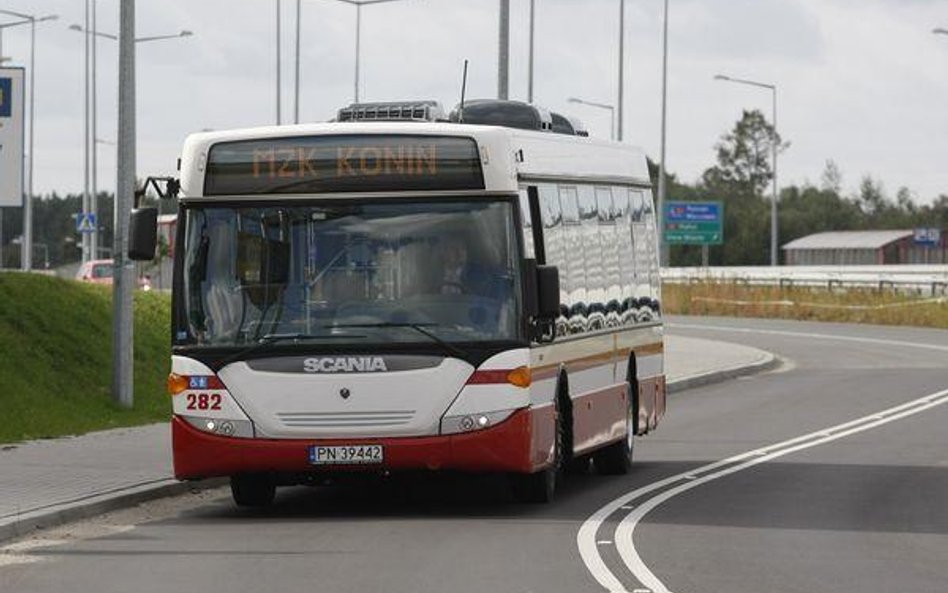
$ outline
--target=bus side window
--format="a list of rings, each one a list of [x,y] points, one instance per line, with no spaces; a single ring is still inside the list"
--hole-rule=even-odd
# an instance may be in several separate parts
[[[523,240],[524,251],[523,258],[536,258],[534,243],[532,215],[529,203],[528,191],[526,187],[521,187],[518,195],[520,218],[522,225],[521,233]]]
[[[656,218],[651,190],[645,190],[643,193],[647,239],[649,259],[649,277],[650,295],[653,301],[653,309],[657,317],[659,313],[659,308],[658,303],[660,299],[661,287],[659,260],[659,249],[656,224]]]
[[[586,287],[586,264],[582,236],[583,230],[581,225],[577,186],[560,186],[558,191],[561,206],[564,232],[564,265],[561,269],[561,288],[565,293],[565,298],[561,301],[567,306],[569,321],[569,334],[581,333],[587,331],[587,319],[588,305]]]
[[[631,230],[634,266],[634,297],[637,301],[650,297],[649,274],[648,275],[649,263],[647,233],[647,226],[644,221],[644,197],[641,190],[630,190]]]
[[[594,330],[603,329],[605,322],[604,312],[600,310],[605,305],[605,290],[606,286],[603,261],[603,250],[599,230],[599,219],[597,199],[597,194],[600,190],[590,185],[581,185],[578,189],[578,199],[580,211],[582,244],[581,248],[585,262],[584,268],[588,325],[587,330]]]
[[[567,251],[565,243],[566,237],[560,200],[556,186],[549,184],[538,184],[538,198],[543,234],[543,247],[545,258],[542,263],[557,266],[559,270],[561,303],[565,306],[568,302],[567,284],[568,280],[567,275],[566,255]],[[566,335],[565,318],[557,319],[557,335]]]
[[[620,299],[622,324],[626,325],[635,323],[635,307],[634,303],[635,289],[635,254],[632,233],[632,225],[630,209],[630,190],[626,188],[614,188],[613,197],[616,218],[613,230],[618,253],[621,282],[621,295]]]
[[[623,187],[596,187],[596,194],[598,213],[598,230],[602,247],[604,283],[604,293],[603,302],[606,307],[609,324],[616,324],[618,320],[618,307],[622,300],[622,290],[621,265],[619,259],[619,245],[616,240],[614,229],[616,225],[617,209],[614,204],[614,195],[626,195]]]

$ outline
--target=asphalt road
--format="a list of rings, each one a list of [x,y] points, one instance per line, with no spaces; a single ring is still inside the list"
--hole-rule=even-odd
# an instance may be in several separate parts
[[[687,592],[948,592],[948,428],[948,332],[917,329],[719,319],[671,319],[669,332],[747,344],[777,353],[786,363],[776,371],[674,394],[661,431],[637,442],[637,469],[627,477],[570,476],[552,506],[521,506],[510,501],[502,480],[412,478],[392,482],[283,490],[273,508],[255,513],[236,509],[223,489],[157,503],[87,524],[56,529],[30,541],[0,551],[0,591],[32,592],[305,591],[332,592],[594,592],[612,589]]]

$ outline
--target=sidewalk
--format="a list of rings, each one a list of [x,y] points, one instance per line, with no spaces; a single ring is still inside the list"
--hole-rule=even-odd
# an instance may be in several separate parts
[[[56,525],[139,503],[147,500],[184,492],[194,486],[172,479],[170,432],[167,423],[141,427],[111,430],[84,435],[0,446],[0,542],[24,534],[35,528]],[[666,336],[666,371],[669,393],[769,368],[776,361],[771,354],[749,347],[714,341],[676,336]]]

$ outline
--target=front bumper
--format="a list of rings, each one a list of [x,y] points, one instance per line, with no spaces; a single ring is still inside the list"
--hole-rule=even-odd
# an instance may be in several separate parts
[[[444,436],[385,438],[321,439],[265,439],[225,437],[200,431],[176,416],[172,419],[172,434],[175,477],[182,480],[232,475],[247,472],[319,472],[401,470],[452,470],[472,472],[490,471],[530,473],[544,466],[549,461],[551,449],[545,424],[550,420],[530,408],[517,411],[501,424],[480,431]],[[348,445],[352,444],[382,444],[384,448],[384,464],[365,466],[315,466],[309,463],[308,450],[311,445]]]

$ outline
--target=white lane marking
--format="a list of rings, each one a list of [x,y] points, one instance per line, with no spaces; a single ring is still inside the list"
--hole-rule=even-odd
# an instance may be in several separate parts
[[[929,396],[915,400],[917,407],[843,431],[839,431],[818,440],[792,446],[702,477],[698,480],[683,484],[660,493],[642,504],[621,521],[615,532],[615,538],[620,556],[633,574],[642,584],[651,588],[654,593],[671,593],[642,561],[635,548],[633,537],[635,528],[646,514],[664,502],[686,491],[703,484],[795,452],[814,447],[878,427],[932,408],[941,404],[928,402]],[[947,390],[934,395],[943,395],[948,394]]]
[[[758,449],[750,451],[682,473],[664,479],[634,490],[606,504],[584,522],[577,535],[577,545],[581,557],[593,577],[608,591],[623,591],[623,585],[605,564],[597,549],[595,536],[605,519],[624,506],[644,495],[679,482],[683,483],[662,493],[640,505],[622,521],[616,530],[615,539],[622,559],[641,583],[650,587],[656,593],[669,593],[667,589],[641,561],[632,543],[632,533],[637,522],[650,510],[675,495],[712,480],[796,451],[812,447],[885,424],[948,402],[948,389],[879,412]],[[884,414],[882,421],[873,419],[876,414]],[[631,543],[628,549],[624,546],[625,540]],[[635,523],[628,523],[634,517]]]
[[[832,340],[873,344],[891,346],[917,348],[948,352],[948,346],[905,341],[853,336],[843,336],[828,334],[782,330],[773,330],[694,324],[688,324],[668,323],[666,327],[727,332],[742,333],[751,333],[792,337]]]

